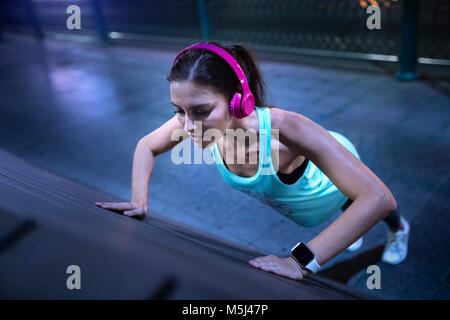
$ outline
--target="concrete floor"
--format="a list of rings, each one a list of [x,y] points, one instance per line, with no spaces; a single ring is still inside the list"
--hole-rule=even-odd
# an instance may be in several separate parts
[[[391,189],[399,204],[399,210],[411,224],[409,256],[401,265],[391,266],[379,261],[386,236],[386,226],[381,222],[365,235],[363,247],[355,253],[344,252],[325,265],[323,274],[351,286],[386,299],[449,299],[449,200],[450,124],[449,72],[435,76],[426,76],[413,83],[399,83],[381,64],[327,60],[326,64],[295,63],[280,56],[269,56],[261,54],[261,70],[271,94],[271,104],[303,114],[328,129],[342,133],[354,143],[364,163]],[[32,38],[6,34],[0,45],[0,147],[52,172],[127,200],[131,194],[131,172],[133,151],[138,140],[161,125],[173,115],[168,84],[165,77],[178,50],[184,48],[114,46],[105,48],[95,44],[47,40],[38,45]],[[207,164],[178,166],[172,163],[169,152],[157,158],[149,186],[149,210],[266,254],[285,256],[296,242],[310,240],[339,216],[339,212],[330,220],[313,228],[302,228],[262,203],[228,186],[221,178],[216,168]],[[377,263],[381,269],[381,290],[367,290],[366,266]],[[364,72],[353,67],[359,64],[368,66]]]

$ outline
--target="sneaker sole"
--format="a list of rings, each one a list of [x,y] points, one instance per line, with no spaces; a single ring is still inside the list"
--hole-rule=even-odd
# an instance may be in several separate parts
[[[360,238],[353,244],[346,249],[348,251],[352,252],[356,251],[360,249],[363,243],[363,237]],[[358,244],[354,246],[353,246],[354,244]]]

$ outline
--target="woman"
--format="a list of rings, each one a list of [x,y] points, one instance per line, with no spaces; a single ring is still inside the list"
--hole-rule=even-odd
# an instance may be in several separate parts
[[[126,216],[144,218],[147,210],[148,185],[155,157],[175,147],[180,141],[171,135],[177,130],[184,132],[183,139],[190,136],[198,147],[209,149],[222,177],[233,187],[259,199],[302,226],[312,227],[328,219],[341,208],[345,211],[333,223],[306,244],[297,244],[289,257],[282,258],[272,255],[255,258],[248,263],[254,267],[299,281],[310,272],[317,272],[322,265],[346,249],[355,250],[361,246],[363,235],[381,220],[385,221],[388,227],[388,236],[382,260],[391,264],[398,264],[406,258],[409,229],[409,223],[396,212],[397,203],[387,186],[366,166],[362,163],[355,148],[348,139],[338,133],[327,130],[301,114],[266,105],[265,85],[250,51],[239,45],[225,47],[215,42],[208,42],[187,47],[177,56],[167,78],[170,85],[171,102],[174,106],[176,115],[160,127],[139,140],[134,155],[132,175],[132,198],[130,202],[112,203],[94,203],[100,207],[121,212]],[[234,143],[237,133],[255,133],[260,139],[241,139]],[[235,162],[235,154],[242,156]]]

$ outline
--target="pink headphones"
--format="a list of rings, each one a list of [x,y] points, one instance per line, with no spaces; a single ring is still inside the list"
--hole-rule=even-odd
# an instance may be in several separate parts
[[[255,101],[254,97],[249,88],[247,80],[244,73],[241,68],[237,62],[228,52],[221,48],[215,45],[206,43],[198,43],[188,47],[184,49],[178,54],[174,60],[174,65],[179,55],[181,55],[184,51],[192,49],[202,49],[214,52],[223,58],[232,68],[235,72],[239,79],[243,90],[243,96],[238,92],[234,94],[230,102],[230,111],[231,115],[237,118],[243,118],[251,114],[255,106]]]

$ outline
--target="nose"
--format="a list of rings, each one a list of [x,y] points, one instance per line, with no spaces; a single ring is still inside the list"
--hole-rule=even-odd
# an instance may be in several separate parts
[[[198,135],[202,134],[202,121],[194,121],[194,122],[188,117],[187,116],[184,125],[184,130],[190,134],[194,134]]]
[[[190,118],[186,116],[185,118],[186,118],[184,126],[184,130],[190,133],[193,133],[194,131],[194,125]]]

